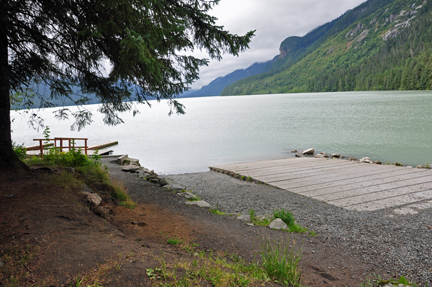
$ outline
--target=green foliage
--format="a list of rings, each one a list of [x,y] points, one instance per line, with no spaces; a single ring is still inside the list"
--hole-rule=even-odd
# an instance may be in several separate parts
[[[261,255],[263,260],[262,264],[268,275],[272,279],[285,286],[301,286],[301,273],[298,267],[298,264],[301,258],[298,252],[293,248],[284,243],[274,242],[268,240],[264,242],[264,243],[261,249]]]
[[[383,278],[376,274],[375,274],[371,277],[375,277],[373,279],[369,279],[361,284],[361,287],[377,287],[386,285],[390,284],[394,286],[399,286],[399,284],[404,284],[402,285],[406,286],[418,287],[418,285],[412,282],[410,282],[403,276],[399,277],[399,279],[394,279],[384,280]]]
[[[100,99],[102,105],[99,111],[106,115],[104,122],[110,125],[121,124],[118,112],[133,111],[134,105],[129,102],[147,103],[148,98],[167,99],[171,107],[170,113],[184,113],[184,107],[174,99],[175,95],[187,90],[191,83],[199,78],[199,68],[208,63],[207,59],[184,55],[182,51],[193,50],[197,47],[205,51],[211,59],[221,60],[223,52],[236,55],[245,50],[254,35],[254,31],[250,31],[243,36],[232,34],[216,24],[216,19],[208,13],[220,1],[178,1],[162,0],[134,1],[124,0],[78,1],[66,0],[60,5],[54,5],[50,2],[36,0],[32,1],[5,1],[1,8],[0,27],[4,27],[1,34],[10,41],[1,41],[3,51],[10,55],[5,64],[12,68],[3,70],[0,78],[11,79],[1,90],[5,91],[1,96],[19,93],[24,94],[24,89],[35,81],[46,83],[49,87],[49,92],[34,90],[35,96],[41,99],[41,107],[52,107],[51,100],[67,99],[78,105],[85,104],[88,100],[85,94],[93,94]],[[61,118],[73,116],[76,120],[72,127],[79,129],[90,123],[92,114],[88,110],[82,109],[74,113],[65,107],[56,112],[56,117]],[[108,60],[112,66],[110,73],[106,76],[104,63]]]
[[[289,226],[291,226],[295,223],[295,219],[293,215],[288,211],[283,210],[285,209],[275,209],[273,212],[274,219],[275,218],[279,218],[285,223]]]
[[[13,141],[12,146],[13,150],[20,160],[23,160],[26,156],[26,149],[23,144],[21,145],[19,145],[14,142]]]
[[[222,95],[256,94],[307,92],[321,92],[379,90],[427,90],[432,89],[432,29],[431,4],[429,0],[420,8],[422,1],[416,1],[413,9],[413,1],[403,0],[370,0],[337,19],[320,27],[301,38],[291,37],[285,40],[281,46],[281,50],[285,56],[276,61],[273,69],[269,72],[244,79],[235,83],[224,90]],[[409,20],[410,26],[403,28],[399,27],[394,38],[390,36],[384,40],[383,36],[390,31],[395,30],[395,24]],[[395,21],[389,21],[391,14],[396,15]],[[366,33],[364,40],[360,37],[362,33]],[[414,18],[412,13],[416,13]]]
[[[276,218],[280,218],[283,222],[287,224],[290,232],[299,233],[308,232],[308,229],[301,226],[295,223],[295,219],[294,215],[290,212],[283,209],[275,209],[273,212],[273,216],[276,220]]]
[[[167,243],[171,245],[178,245],[183,243],[183,240],[176,238],[171,238],[167,240]]]

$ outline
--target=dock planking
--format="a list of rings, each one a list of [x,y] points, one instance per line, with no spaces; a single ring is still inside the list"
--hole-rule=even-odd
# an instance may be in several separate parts
[[[300,158],[281,159],[212,167],[212,169],[225,171],[254,179],[282,189],[309,197],[350,210],[363,211],[373,211],[392,207],[397,214],[412,213],[417,213],[419,209],[432,208],[432,170],[360,163],[351,161],[334,159]]]

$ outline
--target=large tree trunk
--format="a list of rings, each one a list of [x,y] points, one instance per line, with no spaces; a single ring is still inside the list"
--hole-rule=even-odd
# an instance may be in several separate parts
[[[10,110],[10,86],[9,75],[8,52],[7,24],[8,24],[7,14],[4,5],[0,5],[0,169],[4,168],[18,170],[29,169],[16,155],[12,148],[11,133]]]

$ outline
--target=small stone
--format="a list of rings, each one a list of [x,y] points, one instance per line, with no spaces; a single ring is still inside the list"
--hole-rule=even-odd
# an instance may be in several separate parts
[[[419,165],[415,168],[419,169],[423,169],[423,166],[421,165]]]
[[[0,260],[0,268],[2,268],[5,264],[5,263]]]
[[[272,221],[274,219],[272,215],[268,214],[263,214],[265,215],[258,216],[257,219],[261,221],[264,220]]]
[[[314,148],[310,148],[305,150],[301,153],[304,155],[313,155],[315,151]]]
[[[313,157],[317,158],[326,158],[326,156],[322,154],[318,154]]]
[[[99,195],[95,193],[90,193],[92,194],[87,195],[87,199],[90,204],[95,206],[99,206],[101,204],[102,200],[102,199]]]
[[[189,201],[185,203],[188,205],[194,205],[200,207],[211,207],[210,204],[204,201]]]
[[[286,223],[281,220],[283,219],[278,218],[276,219],[270,223],[269,227],[272,229],[278,229],[276,230],[283,229],[288,229],[288,227]]]
[[[179,194],[183,195],[186,199],[198,199],[196,198],[198,197],[190,192],[184,192]]]
[[[134,225],[137,225],[139,223],[136,221],[132,221],[133,226]]]
[[[250,215],[241,215],[237,217],[237,219],[245,221],[251,221]]]
[[[160,177],[160,185],[163,186],[169,185],[172,184],[176,184],[176,182],[172,179],[166,177],[162,177],[161,179]]]
[[[178,184],[171,184],[164,186],[165,188],[175,191],[181,191],[186,189],[186,187]]]
[[[94,192],[92,190],[88,185],[84,184],[82,186],[82,193],[86,192],[90,193]]]
[[[248,226],[254,226],[254,224],[252,223],[247,223]]]
[[[299,151],[295,150],[292,150],[291,153],[297,153]]]
[[[334,153],[332,155],[331,153],[331,158],[340,158],[340,154]]]
[[[372,164],[373,162],[369,157],[365,157],[361,159],[358,161],[362,163],[367,163]]]
[[[382,162],[378,160],[373,163],[380,165],[382,164]]]
[[[130,164],[128,165],[123,166],[121,170],[125,172],[129,172],[134,173],[138,172],[143,169],[142,168],[142,167],[135,165]]]

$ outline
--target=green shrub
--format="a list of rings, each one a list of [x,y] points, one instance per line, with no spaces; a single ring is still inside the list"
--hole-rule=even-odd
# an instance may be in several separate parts
[[[289,226],[289,227],[295,224],[295,219],[293,214],[288,211],[286,211],[283,209],[275,209],[273,212],[274,219],[279,218]]]
[[[21,145],[19,145],[14,142],[12,144],[13,149],[15,153],[18,157],[19,159],[23,160],[26,156],[26,149],[23,144]]]

